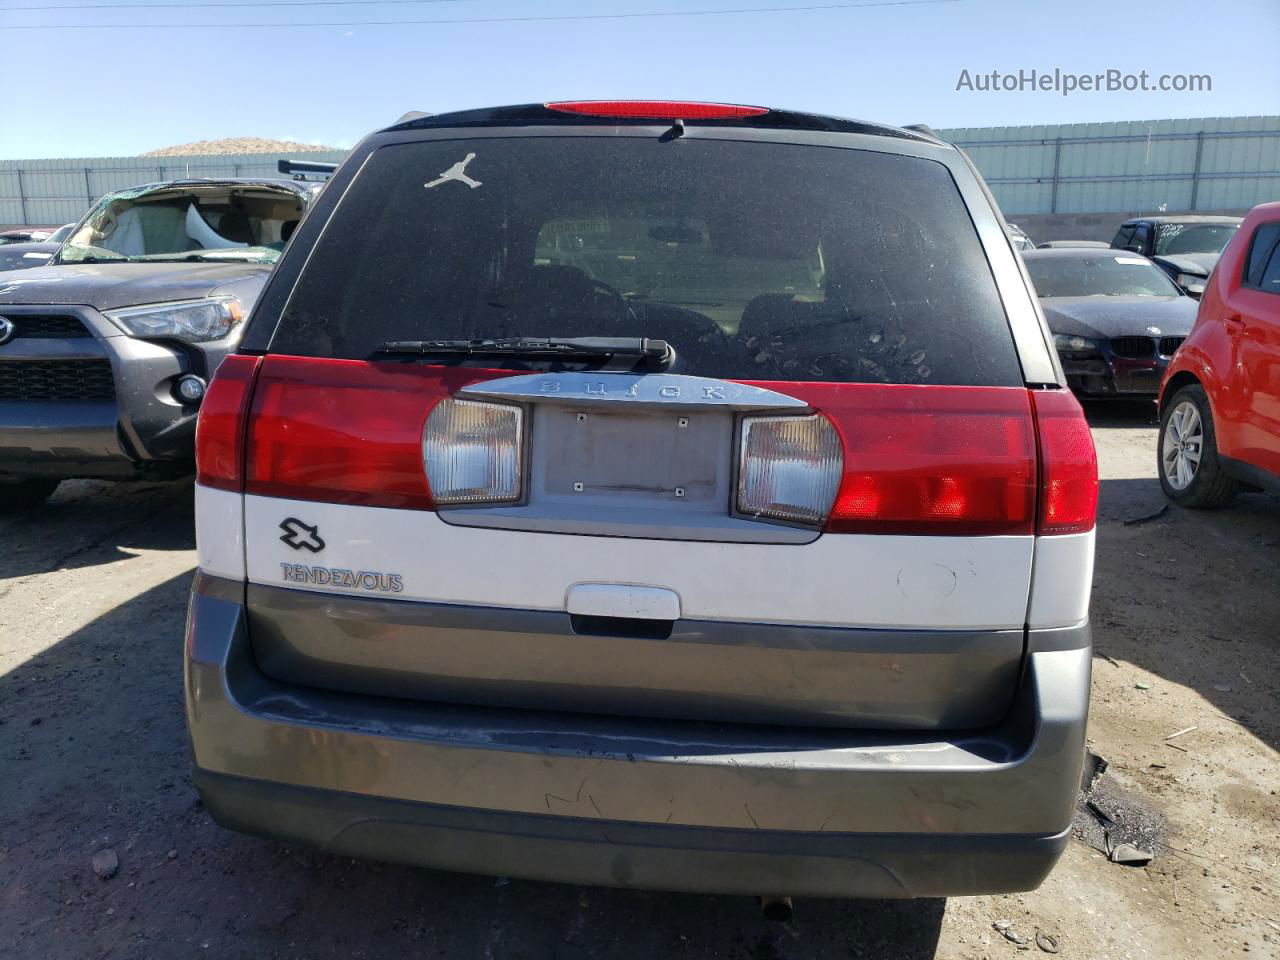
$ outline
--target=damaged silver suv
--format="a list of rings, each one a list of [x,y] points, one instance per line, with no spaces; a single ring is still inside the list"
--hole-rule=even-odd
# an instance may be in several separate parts
[[[1090,679],[1089,603],[1097,485],[1094,445],[998,212],[964,154],[926,133],[754,107],[662,102],[576,102],[419,117],[370,136],[342,165],[280,262],[239,344],[213,381],[197,430],[197,573],[186,628],[186,699],[197,786],[211,815],[225,827],[352,855],[491,874],[642,888],[849,897],[939,896],[1033,889],[1066,845],[1080,779]]]
[[[133,188],[105,196],[74,229],[47,266],[0,274],[0,510],[39,503],[65,478],[167,478],[193,470],[195,417],[213,371],[239,338],[241,326],[318,184],[283,180],[182,180]]]

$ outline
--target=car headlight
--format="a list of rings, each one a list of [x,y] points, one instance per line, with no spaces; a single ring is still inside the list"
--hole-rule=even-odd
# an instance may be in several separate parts
[[[1097,341],[1089,338],[1059,334],[1054,334],[1054,341],[1057,349],[1076,352],[1097,349],[1099,345]]]
[[[225,338],[243,318],[244,312],[238,300],[233,297],[218,297],[194,301],[183,301],[134,307],[104,312],[108,317],[130,335],[138,338],[175,339],[191,342],[207,342]]]

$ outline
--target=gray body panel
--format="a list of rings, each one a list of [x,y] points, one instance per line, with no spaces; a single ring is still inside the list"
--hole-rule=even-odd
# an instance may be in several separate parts
[[[271,677],[295,685],[435,701],[592,713],[754,723],[779,723],[926,730],[974,729],[991,725],[1007,715],[1022,662],[1025,632],[884,630],[710,622],[682,619],[666,623],[670,636],[637,635],[629,621],[571,617],[568,613],[463,606],[330,595],[250,584],[248,590],[249,629],[258,664]]]
[[[224,827],[293,844],[313,846],[333,854],[495,876],[632,889],[751,895],[780,892],[793,896],[894,899],[1012,893],[1038,888],[1057,861],[1071,836],[1070,828],[1051,836],[975,834],[883,834],[816,832],[778,834],[770,830],[690,827],[499,812],[406,802],[227,776],[196,769],[194,779],[208,812]]]
[[[1088,626],[1031,637],[1028,660],[1013,706],[999,723],[974,733],[946,734],[735,725],[425,703],[285,685],[263,674],[250,648],[244,584],[198,574],[187,625],[186,698],[198,784],[215,819],[237,829],[318,843],[343,852],[472,871],[626,886],[838,896],[948,895],[1026,889],[1036,886],[1056,861],[1071,821],[1083,758],[1090,666]]]

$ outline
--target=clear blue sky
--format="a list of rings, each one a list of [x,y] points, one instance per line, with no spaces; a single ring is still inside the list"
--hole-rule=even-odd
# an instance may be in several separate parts
[[[0,0],[0,54],[6,66],[0,98],[0,158],[124,155],[199,139],[257,135],[347,146],[410,109],[431,111],[562,98],[654,97],[760,103],[889,122],[951,127],[1280,113],[1280,0],[1162,0],[1153,4],[1122,0],[958,0],[934,4],[644,19],[380,26],[301,26],[309,22],[516,17],[817,5],[835,0],[430,0],[353,5],[276,6],[201,6],[169,0],[166,7],[104,9],[127,0],[57,0],[41,11],[39,0]],[[1078,73],[1119,69],[1212,75],[1213,90],[1205,93],[982,93],[955,90],[960,73],[1057,68]],[[54,25],[178,23],[175,29],[48,29]],[[275,30],[208,25],[270,23],[297,25]],[[56,10],[71,3],[101,9]]]

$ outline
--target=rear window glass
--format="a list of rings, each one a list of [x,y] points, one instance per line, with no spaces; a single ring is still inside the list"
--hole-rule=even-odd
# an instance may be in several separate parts
[[[1039,298],[1114,296],[1135,296],[1162,297],[1179,296],[1180,292],[1164,272],[1145,258],[1105,253],[1097,256],[1034,256],[1026,258],[1026,265]]]
[[[990,270],[960,194],[946,167],[934,161],[856,150],[769,143],[588,137],[531,137],[396,145],[376,151],[346,193],[306,265],[273,338],[273,352],[368,360],[388,341],[522,337],[647,337],[668,340],[677,352],[671,372],[719,378],[1000,385],[1022,383],[1016,353]],[[484,358],[483,365],[544,370],[550,361]]]
[[[1270,223],[1259,226],[1252,240],[1244,281],[1245,285],[1275,293],[1280,293],[1280,223]]]

